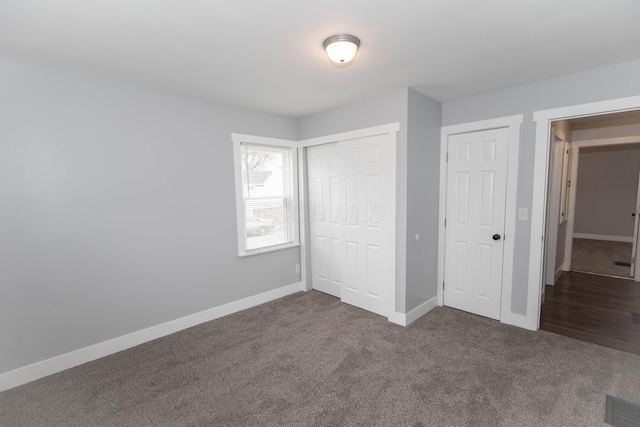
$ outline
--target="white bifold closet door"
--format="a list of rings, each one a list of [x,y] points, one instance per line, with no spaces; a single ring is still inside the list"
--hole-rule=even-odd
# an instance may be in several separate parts
[[[391,266],[395,263],[391,248],[395,244],[393,230],[395,226],[394,215],[389,214],[396,208],[391,196],[395,180],[390,174],[389,155],[389,136],[384,134],[307,147],[307,157],[312,283],[313,288],[341,298],[345,302],[387,317],[391,309],[389,305],[390,292],[395,292]]]

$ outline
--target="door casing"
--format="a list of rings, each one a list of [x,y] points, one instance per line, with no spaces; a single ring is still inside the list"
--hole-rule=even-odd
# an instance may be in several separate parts
[[[541,285],[544,275],[543,267],[547,196],[547,176],[549,165],[549,142],[550,128],[553,121],[562,120],[628,111],[640,110],[640,96],[624,98],[538,111],[533,113],[533,119],[536,124],[532,205],[528,280],[527,287],[527,303],[526,328],[532,330],[539,330],[540,318]],[[571,191],[570,203],[575,203],[575,192]],[[573,159],[577,158],[577,153],[573,153]],[[573,210],[570,205],[569,216]]]
[[[571,148],[571,168],[570,166],[571,175],[570,179],[572,184],[569,188],[569,212],[567,220],[566,237],[564,270],[568,272],[571,268],[571,263],[574,232],[577,190],[579,185],[578,178],[580,151],[583,148],[598,147],[615,146],[629,144],[636,144],[640,143],[640,138],[637,136],[626,136],[624,137],[619,137],[579,141],[572,143]],[[636,282],[640,282],[640,270],[636,268],[635,274],[631,273]],[[634,252],[631,257],[638,257],[634,254],[637,250],[637,245],[634,241]],[[635,202],[638,203],[638,197]],[[636,229],[636,225],[634,225],[634,230]],[[638,179],[640,183],[640,175]],[[640,187],[638,191],[640,195]]]
[[[397,133],[400,128],[399,122],[314,138],[301,141],[298,149],[299,193],[299,209],[301,221],[300,233],[301,251],[301,279],[303,288],[308,291],[312,289],[311,272],[311,259],[308,223],[309,213],[308,209],[307,174],[307,164],[306,147],[377,135],[388,134],[389,140],[389,174],[394,180],[391,190],[390,199],[396,200],[397,165],[396,160],[396,147]],[[388,294],[388,318],[390,322],[406,326],[406,315],[396,312],[396,290],[398,285],[396,274],[396,244],[391,244],[389,257],[394,261],[389,264],[389,275],[393,284]],[[387,213],[391,227],[391,240],[397,243],[396,220],[397,207]]]

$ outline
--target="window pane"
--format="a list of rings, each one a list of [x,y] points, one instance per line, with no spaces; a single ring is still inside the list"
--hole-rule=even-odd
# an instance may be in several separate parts
[[[246,249],[250,250],[287,243],[292,241],[292,236],[290,236],[288,223],[289,223],[287,204],[287,198],[263,198],[245,199],[245,220],[246,242]]]
[[[240,156],[242,199],[242,212],[238,213],[239,221],[244,221],[245,231],[240,237],[239,247],[241,252],[255,250],[292,243],[296,240],[295,223],[293,209],[295,205],[294,182],[294,152],[291,147],[283,146],[261,145],[239,142]]]
[[[287,169],[286,152],[282,150],[252,146],[244,146],[241,151],[243,164],[243,198],[250,198],[275,197],[283,197],[286,195],[285,176]]]

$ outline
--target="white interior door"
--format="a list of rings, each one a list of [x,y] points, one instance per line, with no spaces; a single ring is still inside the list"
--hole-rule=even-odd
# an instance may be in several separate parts
[[[447,185],[445,256],[445,275],[444,304],[462,310],[495,319],[500,319],[500,311],[502,284],[507,169],[509,132],[507,128],[489,130],[449,136],[448,144]]]
[[[341,280],[342,260],[344,260],[344,246],[341,239],[340,202],[339,180],[340,152],[336,143],[307,147],[307,168],[309,188],[309,212],[312,268],[312,288],[330,294],[337,297],[341,297]]]
[[[313,288],[340,297],[342,301],[387,317],[390,313],[389,301],[391,292],[395,292],[395,280],[392,273],[395,260],[393,248],[395,244],[395,198],[394,194],[395,180],[390,168],[390,146],[388,134],[384,134],[341,141],[307,148],[312,283]]]

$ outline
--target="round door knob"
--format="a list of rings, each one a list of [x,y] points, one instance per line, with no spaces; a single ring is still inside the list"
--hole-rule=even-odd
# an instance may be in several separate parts
[[[494,238],[492,239],[496,241],[501,239],[501,235],[499,234],[495,234],[491,237]]]

